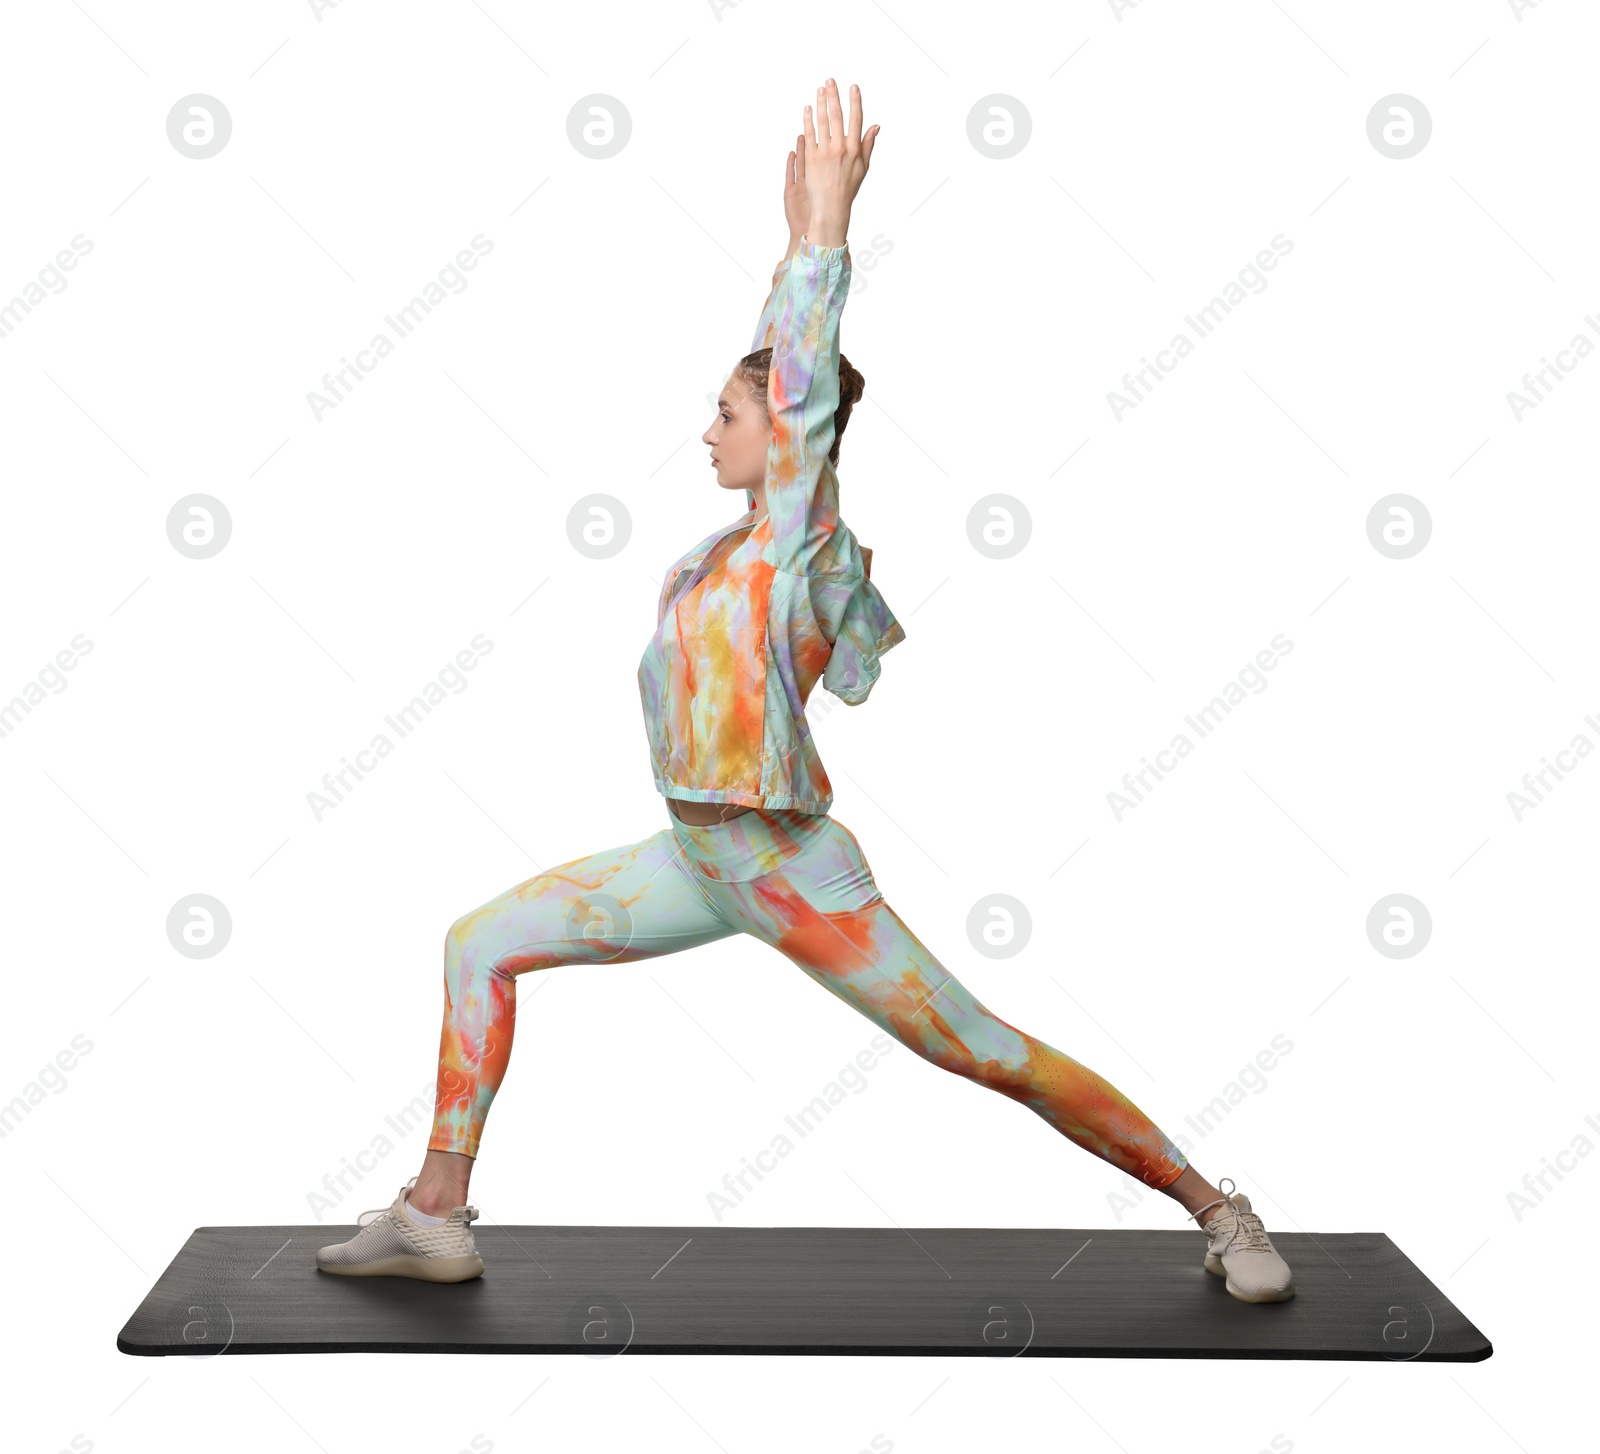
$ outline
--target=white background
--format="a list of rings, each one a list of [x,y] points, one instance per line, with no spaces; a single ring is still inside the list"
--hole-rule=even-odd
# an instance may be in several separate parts
[[[1587,756],[1519,822],[1506,795],[1600,716],[1594,645],[1594,357],[1518,421],[1506,397],[1600,310],[1593,223],[1595,15],[1572,0],[1427,3],[854,4],[383,4],[86,4],[10,13],[0,299],[18,294],[80,233],[93,249],[0,343],[6,434],[0,701],[20,693],[79,632],[93,649],[0,743],[9,967],[0,1098],[19,1094],[79,1034],[93,1047],[5,1136],[12,1448],[436,1449],[564,1443],[691,1450],[1166,1449],[1566,1449],[1584,1362],[1600,1157],[1586,1156],[1518,1217],[1507,1195],[1592,1126],[1594,812],[1600,768]],[[1102,1071],[1173,1134],[1280,1033],[1294,1048],[1192,1155],[1251,1194],[1272,1232],[1384,1231],[1480,1326],[1497,1351],[1482,1365],[927,1359],[130,1359],[114,1336],[196,1225],[314,1222],[308,1198],[433,1079],[448,924],[539,870],[661,829],[634,677],[666,565],[743,508],[707,465],[708,401],[748,341],[785,239],[780,172],[815,86],[832,73],[884,128],[850,228],[857,272],[841,340],[868,383],[841,449],[842,508],[908,634],[861,710],[816,693],[811,717],[847,823],[893,907],[994,1012]],[[491,1223],[709,1225],[708,1195],[869,1042],[873,1028],[756,941],[737,938],[664,960],[525,978],[514,1059],[486,1129],[472,1197]],[[724,1221],[740,1225],[1183,1227],[1182,1212],[1061,1139],[1042,1119],[899,1050]],[[423,726],[319,822],[306,797],[479,632],[494,650]],[[494,248],[449,299],[319,423],[307,396],[480,232]],[[1281,232],[1294,248],[1253,294],[1118,423],[1107,396]],[[1120,822],[1107,798],[1281,632],[1294,648],[1230,717]],[[168,910],[197,891],[228,906],[233,937],[214,959],[184,959],[166,940]],[[167,543],[168,510],[194,492],[224,501],[234,532],[221,554],[192,561]],[[423,1128],[320,1217],[334,1241],[419,1168]],[[1386,958],[1367,939],[1368,912],[1396,892],[1427,905],[1433,936],[1413,958]],[[233,138],[203,162],[168,143],[168,111],[197,91],[227,105]],[[1033,938],[1010,960],[978,952],[966,916],[997,891],[1029,906]],[[573,505],[598,492],[626,505],[629,546],[597,562],[567,543]],[[1393,92],[1424,102],[1434,134],[1408,161],[1373,147],[1367,113]],[[568,112],[599,92],[632,115],[629,145],[600,162],[568,141]],[[1396,492],[1424,502],[1432,538],[1403,561],[1369,543],[1368,512]],[[996,93],[1027,108],[1031,141],[1001,162],[968,141],[968,113]],[[968,543],[973,504],[998,493],[1027,510],[1027,549],[995,561]]]

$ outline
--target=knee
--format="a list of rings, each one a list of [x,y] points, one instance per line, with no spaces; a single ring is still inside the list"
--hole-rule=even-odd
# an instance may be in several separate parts
[[[460,917],[451,924],[447,932],[445,944],[445,958],[446,966],[461,964],[468,961],[475,962],[483,958],[486,946],[481,913],[475,910]]]
[[[586,962],[585,958],[573,952],[570,944],[560,938],[552,938],[548,930],[533,924],[508,924],[501,916],[476,910],[453,922],[446,936],[445,969],[447,979],[453,974],[498,979],[509,987],[519,975],[568,963]]]

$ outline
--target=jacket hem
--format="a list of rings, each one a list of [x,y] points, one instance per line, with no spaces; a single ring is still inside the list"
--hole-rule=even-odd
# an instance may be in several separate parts
[[[880,654],[884,653],[905,639],[906,634],[899,622],[895,621],[877,640],[875,644],[875,650]]]
[[[828,814],[833,799],[831,793],[826,799],[816,799],[794,795],[750,793],[734,789],[715,789],[693,788],[667,782],[663,777],[655,776],[655,787],[663,796],[692,802],[725,803],[756,808],[779,809],[790,809],[813,814]]]

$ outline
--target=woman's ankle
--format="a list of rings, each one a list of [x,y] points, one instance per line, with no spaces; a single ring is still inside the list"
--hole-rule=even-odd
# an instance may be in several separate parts
[[[444,1216],[458,1206],[468,1204],[468,1178],[464,1178],[458,1174],[443,1174],[426,1167],[417,1177],[415,1186],[408,1192],[407,1204],[426,1214]]]
[[[1160,1189],[1166,1195],[1183,1206],[1192,1224],[1202,1227],[1226,1209],[1226,1202],[1219,1190],[1206,1181],[1191,1166],[1185,1168],[1179,1177]]]
[[[407,1206],[424,1214],[445,1217],[457,1206],[466,1204],[466,1193],[464,1189],[458,1190],[445,1181],[425,1184],[419,1179],[418,1184],[407,1193]]]
[[[416,1184],[408,1194],[407,1204],[426,1214],[444,1216],[456,1207],[467,1204],[469,1184],[475,1160],[462,1154],[430,1150],[425,1153],[423,1165],[415,1179]]]

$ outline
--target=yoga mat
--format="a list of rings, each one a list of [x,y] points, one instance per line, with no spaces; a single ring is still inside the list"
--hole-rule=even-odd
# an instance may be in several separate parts
[[[1221,1277],[1203,1271],[1205,1237],[1197,1230],[785,1227],[484,1226],[473,1228],[486,1271],[480,1279],[454,1284],[330,1275],[315,1268],[315,1251],[356,1231],[335,1225],[197,1227],[118,1335],[118,1350],[133,1355],[230,1356],[279,1353],[641,1353],[1250,1358],[1474,1362],[1491,1356],[1490,1342],[1383,1233],[1273,1233],[1274,1242],[1294,1270],[1297,1295],[1283,1304],[1244,1304],[1227,1293]]]

